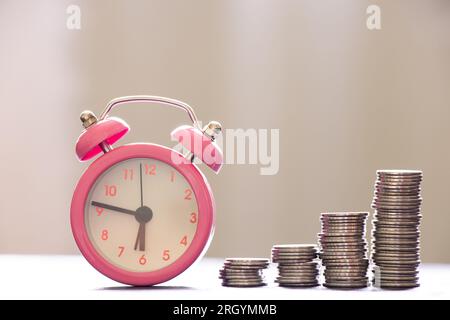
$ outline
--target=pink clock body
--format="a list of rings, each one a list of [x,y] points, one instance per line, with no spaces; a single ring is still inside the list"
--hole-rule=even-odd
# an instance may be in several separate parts
[[[84,121],[90,122],[85,130],[78,139],[76,149],[78,157],[82,162],[102,153],[85,171],[76,186],[72,200],[70,218],[73,235],[80,251],[89,263],[102,274],[114,280],[128,285],[143,286],[155,285],[170,280],[183,272],[205,253],[213,236],[215,216],[215,206],[213,194],[205,177],[195,164],[188,160],[194,155],[199,158],[217,173],[222,165],[222,154],[212,138],[197,128],[188,126],[179,127],[172,132],[172,137],[178,140],[191,153],[187,158],[180,153],[170,148],[156,144],[142,143],[124,145],[113,149],[111,145],[128,132],[129,127],[123,120],[116,118],[106,118],[107,111],[103,119],[85,117]],[[116,103],[150,101],[162,102],[186,109],[192,118],[196,119],[193,111],[180,102],[166,98],[147,96],[123,97]],[[205,147],[211,157],[203,157]],[[194,150],[194,145],[201,147]]]

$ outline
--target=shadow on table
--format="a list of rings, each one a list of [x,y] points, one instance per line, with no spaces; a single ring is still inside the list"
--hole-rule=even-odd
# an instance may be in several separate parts
[[[105,291],[144,291],[163,290],[196,290],[195,288],[183,286],[157,286],[143,287],[123,286],[117,286],[115,287],[105,287],[96,289],[96,290]]]

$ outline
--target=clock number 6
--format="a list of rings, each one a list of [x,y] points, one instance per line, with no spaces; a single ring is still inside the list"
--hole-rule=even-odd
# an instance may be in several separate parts
[[[139,260],[139,262],[141,265],[145,265],[147,262],[147,257],[146,259],[145,255],[142,255]]]

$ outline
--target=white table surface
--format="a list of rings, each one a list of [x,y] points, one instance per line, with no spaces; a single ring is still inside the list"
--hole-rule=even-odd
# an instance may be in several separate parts
[[[257,288],[232,288],[222,287],[218,278],[218,271],[223,261],[222,259],[205,258],[178,277],[164,284],[149,288],[136,288],[125,286],[108,279],[97,272],[80,256],[0,255],[0,299],[165,299],[169,300],[186,299],[256,299],[292,299],[296,300],[317,299],[450,299],[450,265],[440,264],[422,264],[420,271],[420,287],[415,289],[399,291],[392,291],[370,288],[348,291],[332,290],[321,287],[306,289],[293,289],[277,287],[273,282],[277,270],[275,266],[271,266],[265,273],[269,286]]]

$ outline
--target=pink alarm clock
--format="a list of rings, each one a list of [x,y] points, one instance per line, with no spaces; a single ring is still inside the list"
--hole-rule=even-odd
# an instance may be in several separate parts
[[[214,140],[221,131],[220,123],[213,121],[201,129],[193,109],[183,102],[168,98],[151,96],[133,96],[113,99],[98,118],[90,111],[83,112],[80,117],[85,128],[76,144],[76,153],[81,162],[101,154],[86,170],[76,186],[71,205],[71,223],[73,235],[82,254],[93,267],[106,276],[121,283],[139,286],[153,285],[167,281],[182,273],[204,254],[213,236],[215,208],[213,195],[206,179],[193,161],[197,157],[217,174],[223,165],[222,152]],[[192,122],[192,126],[181,126],[170,134],[183,147],[184,153],[156,144],[142,143],[130,144],[112,148],[114,144],[129,131],[129,126],[121,119],[108,116],[114,107],[127,103],[159,103],[186,111]]]

